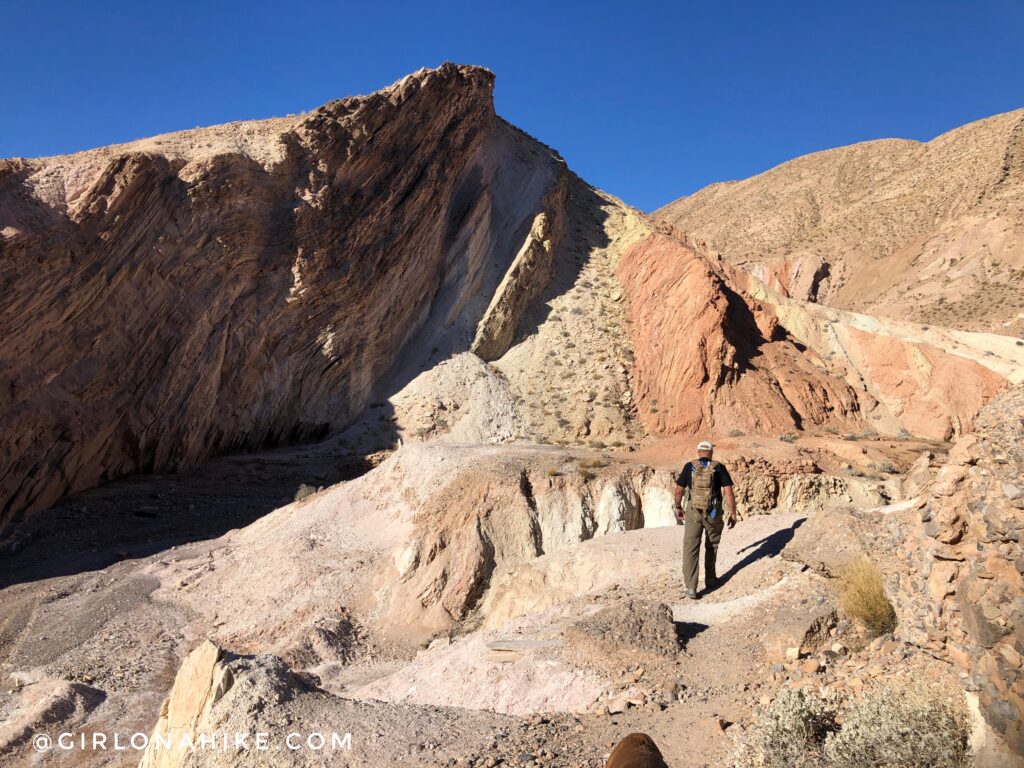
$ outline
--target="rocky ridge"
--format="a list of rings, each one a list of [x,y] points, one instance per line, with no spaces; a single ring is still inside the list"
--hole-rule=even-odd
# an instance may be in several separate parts
[[[336,101],[301,117],[177,134],[60,158],[4,161],[0,168],[1,284],[18,279],[19,291],[5,291],[0,316],[6,331],[0,351],[0,369],[10,385],[4,388],[0,504],[4,523],[26,510],[45,508],[63,495],[131,472],[175,470],[222,452],[317,437],[354,419],[398,360],[444,342],[466,349],[491,296],[565,168],[556,155],[497,119],[491,103],[492,75],[483,69],[450,65],[416,73],[375,94]],[[425,326],[430,340],[407,347]]]
[[[894,318],[967,330],[1020,336],[1024,331],[1024,308],[1021,287],[1024,276],[1024,111],[1017,110],[964,125],[925,143],[887,138],[806,155],[745,180],[715,184],[663,207],[654,214],[686,231],[777,290],[792,298]]]

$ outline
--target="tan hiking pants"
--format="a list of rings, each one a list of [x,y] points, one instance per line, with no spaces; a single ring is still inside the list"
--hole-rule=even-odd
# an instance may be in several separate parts
[[[686,588],[696,590],[698,582],[698,565],[701,539],[703,534],[705,542],[704,571],[706,585],[716,579],[716,565],[717,553],[724,525],[724,516],[721,510],[717,512],[714,520],[709,520],[706,516],[695,510],[687,510],[685,514],[684,551],[683,573]]]

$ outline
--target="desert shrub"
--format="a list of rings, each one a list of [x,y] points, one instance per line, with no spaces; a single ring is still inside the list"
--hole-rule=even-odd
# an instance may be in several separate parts
[[[297,502],[317,492],[317,487],[304,483],[299,485],[294,497],[294,502]]]
[[[745,436],[745,433],[741,430],[737,429],[733,429],[728,433],[728,437],[733,438]]]
[[[608,465],[602,458],[592,458],[580,462],[579,466],[583,468],[593,469],[602,468]]]
[[[889,768],[966,768],[971,762],[969,743],[971,719],[959,690],[935,681],[903,679],[881,685],[858,698],[842,702],[833,694],[828,695],[803,689],[782,688],[771,703],[759,711],[752,725],[743,734],[738,744],[735,765],[739,768],[863,768],[867,766],[885,766]]]
[[[825,745],[826,764],[831,768],[857,768],[874,765],[897,766],[904,768],[963,768],[971,763],[969,740],[972,728],[970,716],[959,689],[933,681],[904,681],[886,684],[866,693],[852,705],[844,717],[841,729],[827,737]]]
[[[551,467],[547,469],[547,477],[556,477],[560,475],[559,468]]]
[[[873,562],[865,557],[851,562],[841,569],[837,578],[837,590],[840,606],[847,615],[859,621],[873,637],[890,632],[895,628],[896,620],[895,612],[884,591],[881,572]]]
[[[735,765],[739,768],[817,768],[824,764],[824,744],[827,736],[836,729],[837,702],[803,689],[782,688],[773,700],[759,712],[753,724],[743,735],[737,752]]]
[[[580,477],[584,482],[588,482],[596,478],[596,474],[588,469],[580,467],[578,471]]]
[[[796,439],[796,435],[789,433],[785,434],[779,436],[779,440],[786,443],[794,443]]]

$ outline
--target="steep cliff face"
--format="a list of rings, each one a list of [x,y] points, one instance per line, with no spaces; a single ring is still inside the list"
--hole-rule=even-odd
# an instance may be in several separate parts
[[[64,157],[0,162],[0,400],[0,523],[50,504],[62,495],[129,472],[176,469],[217,453],[316,436],[353,418],[400,359],[413,368],[434,345],[466,350],[491,296],[543,208],[542,200],[565,171],[558,156],[495,118],[491,97],[493,76],[483,69],[447,64],[435,70],[422,70],[375,94],[332,102],[304,116],[185,132]]]
[[[652,434],[874,429],[943,439],[963,432],[979,408],[1024,366],[1014,339],[909,327],[801,301],[838,296],[832,262],[822,256],[768,257],[737,271],[700,241],[657,222],[570,174],[555,152],[494,116],[489,71],[447,64],[435,70],[422,70],[375,94],[332,102],[306,115],[187,131],[63,157],[0,161],[0,468],[0,528],[71,493],[132,472],[177,470],[216,454],[313,438],[348,427],[349,448],[370,452],[429,437],[623,447]],[[1019,157],[1011,152],[984,199],[1010,205],[1017,188]],[[1001,146],[1014,121],[1004,116],[988,127],[986,146]],[[365,409],[390,398],[391,415]]]
[[[854,429],[861,422],[856,394],[845,382],[830,375],[813,356],[803,355],[768,310],[736,291],[714,263],[675,234],[654,234],[631,247],[620,260],[617,270],[629,300],[636,357],[633,375],[638,414],[647,429],[655,433],[694,433],[707,428],[722,433],[735,429],[765,433],[827,425]]]

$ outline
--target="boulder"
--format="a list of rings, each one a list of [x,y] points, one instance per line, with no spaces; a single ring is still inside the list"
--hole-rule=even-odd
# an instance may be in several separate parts
[[[810,609],[799,606],[787,606],[781,609],[767,626],[762,635],[767,663],[793,661],[827,646],[830,640],[829,629],[835,625],[837,618],[835,607],[826,604]]]
[[[837,507],[824,509],[812,515],[796,531],[793,538],[786,546],[782,553],[784,559],[803,564],[822,575],[837,576],[845,565],[868,554],[857,531],[861,523],[854,511],[849,508]]]

